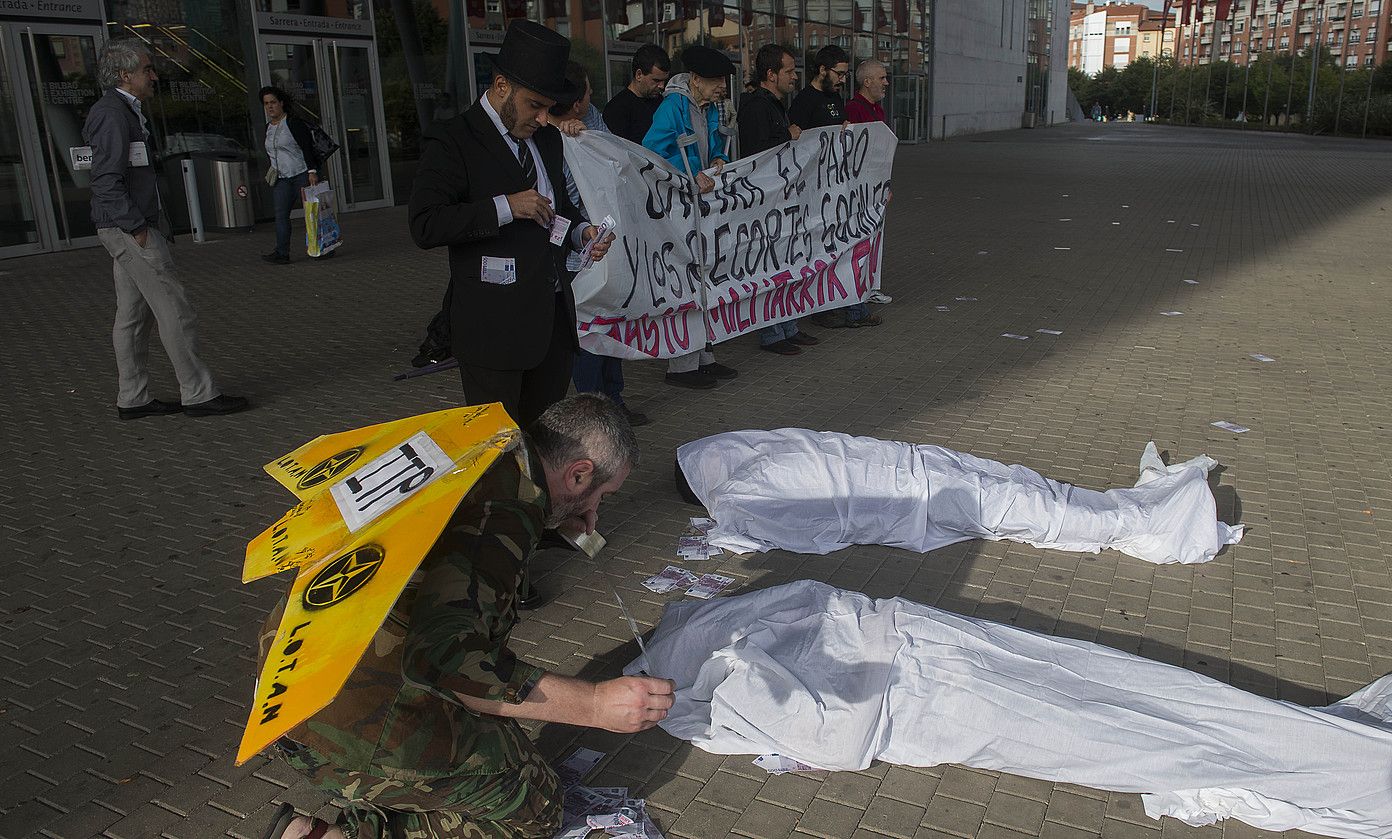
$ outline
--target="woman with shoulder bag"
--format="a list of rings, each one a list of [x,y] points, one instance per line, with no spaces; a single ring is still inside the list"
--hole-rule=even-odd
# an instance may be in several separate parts
[[[276,230],[276,246],[273,252],[263,255],[265,261],[277,264],[289,264],[290,214],[296,203],[302,201],[304,188],[318,183],[318,169],[322,162],[315,151],[310,126],[307,122],[290,114],[292,103],[286,92],[274,85],[261,88],[260,95],[268,122],[264,147],[271,163],[266,173],[266,182],[272,187]],[[332,256],[333,250],[325,255]]]

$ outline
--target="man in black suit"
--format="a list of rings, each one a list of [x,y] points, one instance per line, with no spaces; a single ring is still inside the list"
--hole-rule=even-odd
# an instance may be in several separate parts
[[[572,102],[583,92],[565,77],[569,40],[530,20],[511,23],[498,56],[492,83],[480,100],[464,114],[432,127],[427,133],[409,207],[410,229],[418,247],[449,247],[450,285],[446,298],[453,354],[459,361],[466,405],[499,402],[523,428],[567,393],[577,343],[574,298],[563,268],[567,249],[581,249],[599,232],[567,198],[562,170],[562,138],[547,116],[550,106]],[[592,257],[602,259],[613,235],[593,245]]]

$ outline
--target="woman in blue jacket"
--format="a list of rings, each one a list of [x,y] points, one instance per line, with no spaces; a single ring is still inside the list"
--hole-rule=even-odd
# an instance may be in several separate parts
[[[684,51],[682,57],[686,72],[675,75],[668,82],[663,100],[654,115],[652,124],[644,139],[643,145],[664,158],[680,172],[688,171],[682,160],[678,137],[694,134],[697,142],[685,149],[692,174],[713,166],[718,170],[730,160],[726,135],[721,129],[718,102],[727,95],[728,78],[734,71],[734,65],[722,52],[698,44]],[[702,173],[696,175],[700,192],[705,193],[714,188],[714,180]]]
[[[695,173],[697,187],[701,193],[711,192],[715,185],[714,180],[702,170],[713,167],[717,174],[729,160],[727,137],[722,129],[718,104],[727,94],[728,79],[734,72],[734,65],[722,52],[698,44],[683,51],[682,61],[687,72],[674,75],[668,82],[663,100],[654,115],[652,124],[643,141],[643,146],[664,158],[680,173]],[[739,374],[732,368],[716,363],[713,352],[702,350],[670,359],[666,380],[669,384],[696,389],[715,388],[720,379],[734,378]],[[693,134],[697,141],[685,148],[686,162],[679,138]]]

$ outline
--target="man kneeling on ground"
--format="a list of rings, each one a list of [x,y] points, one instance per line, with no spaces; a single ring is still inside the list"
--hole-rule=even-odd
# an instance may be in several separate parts
[[[283,810],[266,839],[433,839],[437,837],[552,837],[561,825],[562,809],[557,777],[514,718],[559,722],[627,733],[648,729],[664,718],[673,702],[673,684],[660,678],[626,677],[593,683],[554,674],[518,659],[508,646],[519,582],[544,528],[561,526],[593,532],[601,500],[619,489],[639,459],[637,441],[621,409],[601,394],[580,394],[551,405],[528,430],[525,441],[508,456],[500,457],[463,499],[335,701],[276,743],[286,761],[325,791],[349,802],[335,826]],[[281,619],[279,608],[268,618],[262,638],[263,656]]]

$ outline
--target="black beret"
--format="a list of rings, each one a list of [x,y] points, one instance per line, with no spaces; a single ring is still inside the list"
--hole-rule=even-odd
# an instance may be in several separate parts
[[[712,48],[700,45],[693,45],[682,52],[682,61],[684,69],[693,74],[705,78],[724,78],[733,74],[735,69],[732,61],[723,53]]]

